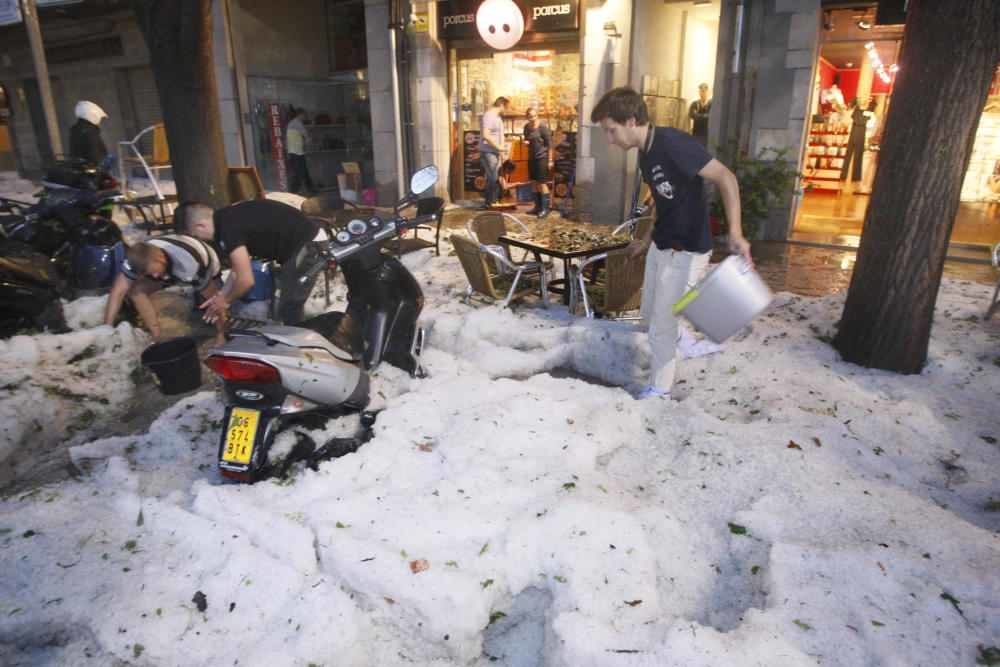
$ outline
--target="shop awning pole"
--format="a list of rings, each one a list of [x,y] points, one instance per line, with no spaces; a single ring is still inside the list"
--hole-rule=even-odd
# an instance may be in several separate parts
[[[43,43],[38,21],[36,4],[35,0],[21,0],[22,13],[30,44],[35,72],[51,148],[55,157],[63,156],[63,148],[59,131]]]

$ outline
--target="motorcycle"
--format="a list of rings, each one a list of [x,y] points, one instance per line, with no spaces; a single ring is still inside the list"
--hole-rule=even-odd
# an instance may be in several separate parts
[[[397,204],[390,219],[374,216],[352,220],[328,240],[314,243],[319,258],[301,278],[303,284],[324,268],[341,268],[349,292],[346,312],[330,312],[302,322],[297,326],[268,326],[228,331],[226,343],[210,350],[204,364],[222,379],[225,412],[218,450],[218,468],[225,478],[251,483],[273,474],[283,474],[294,461],[303,460],[313,467],[322,460],[354,451],[371,438],[376,414],[364,411],[369,401],[369,371],[384,361],[418,377],[423,375],[419,360],[424,337],[417,320],[423,305],[423,294],[415,278],[396,258],[382,252],[382,244],[403,231],[436,220],[442,211],[405,218],[400,211],[416,202],[416,196],[437,182],[437,168],[429,165],[412,176],[409,194]],[[354,432],[318,445],[302,439],[282,462],[268,461],[277,434],[294,423],[323,421],[352,414],[360,415]]]
[[[65,284],[48,258],[22,243],[0,240],[0,338],[6,338],[26,329],[32,328],[60,333],[68,330],[60,297],[65,288]]]

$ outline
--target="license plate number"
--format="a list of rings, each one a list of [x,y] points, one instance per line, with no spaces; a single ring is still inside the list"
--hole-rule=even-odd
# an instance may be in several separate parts
[[[255,438],[259,422],[260,411],[242,408],[234,408],[231,413],[230,421],[227,427],[226,441],[222,459],[230,463],[249,464],[253,453]]]

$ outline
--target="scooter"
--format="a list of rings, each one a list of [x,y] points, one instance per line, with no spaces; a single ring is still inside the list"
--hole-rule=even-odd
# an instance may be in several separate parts
[[[26,329],[37,329],[60,333],[68,330],[65,319],[60,295],[66,286],[47,257],[36,252],[29,246],[17,242],[0,240],[0,338],[6,338]]]
[[[248,483],[283,472],[296,460],[304,460],[313,467],[322,460],[354,451],[371,437],[376,414],[364,411],[369,401],[369,371],[385,361],[417,377],[423,374],[419,360],[424,338],[417,321],[423,304],[423,294],[415,278],[398,260],[382,251],[381,245],[403,231],[435,220],[442,212],[406,218],[399,213],[438,180],[437,168],[429,165],[411,178],[410,193],[398,203],[391,218],[353,219],[327,241],[317,242],[315,248],[320,258],[302,277],[303,284],[324,268],[341,267],[348,289],[348,311],[327,313],[293,326],[266,326],[228,331],[226,343],[211,350],[204,363],[223,380],[225,417],[218,450],[218,467],[224,477]],[[339,417],[351,414],[361,415],[353,433],[318,444],[300,440],[293,451],[281,461],[269,461],[271,450],[278,432],[295,422]]]
[[[42,198],[38,204],[30,205],[13,200],[0,198],[0,237],[27,245],[52,263],[66,284],[60,289],[70,298],[79,292],[97,293],[110,287],[118,271],[125,252],[121,230],[101,210],[119,200],[121,196],[117,189],[95,191],[75,188],[64,188]]]

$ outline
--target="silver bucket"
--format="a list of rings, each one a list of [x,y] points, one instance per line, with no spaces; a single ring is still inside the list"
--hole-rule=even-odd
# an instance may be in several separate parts
[[[732,255],[725,259],[672,306],[674,315],[683,315],[696,328],[716,343],[721,343],[746,326],[770,304],[773,294],[758,274],[740,256]]]

